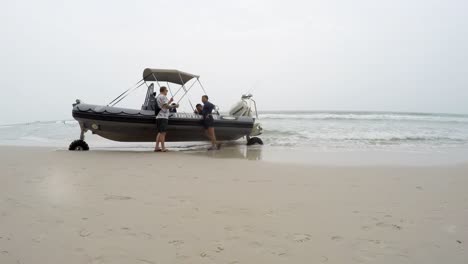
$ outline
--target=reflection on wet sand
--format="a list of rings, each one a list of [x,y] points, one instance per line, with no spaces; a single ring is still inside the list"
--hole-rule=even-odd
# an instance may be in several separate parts
[[[219,150],[215,151],[208,151],[204,150],[196,151],[187,151],[187,153],[198,155],[202,155],[215,158],[230,159],[235,158],[233,159],[263,160],[262,153],[262,146],[258,146],[236,145],[228,145],[223,147]]]

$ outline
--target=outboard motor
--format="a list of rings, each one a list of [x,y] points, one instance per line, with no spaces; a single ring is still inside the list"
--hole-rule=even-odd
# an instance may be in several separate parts
[[[258,138],[249,138],[252,136],[257,136],[262,134],[263,129],[260,123],[258,123],[258,115],[255,100],[252,99],[253,95],[251,94],[245,94],[247,95],[242,95],[241,100],[232,107],[229,112],[229,116],[239,117],[243,116],[255,118],[255,122],[251,133],[247,136],[249,145],[257,143],[262,144],[264,143]],[[252,107],[253,104],[253,109]]]
[[[251,98],[254,97],[250,94],[247,95],[242,95],[241,100],[232,107],[229,112],[229,115],[237,117],[242,116],[254,117],[253,116],[252,105],[252,101],[253,102],[256,109],[255,101]]]

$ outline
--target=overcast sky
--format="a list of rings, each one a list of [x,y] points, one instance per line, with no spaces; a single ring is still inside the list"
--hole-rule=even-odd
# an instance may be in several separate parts
[[[41,120],[71,119],[71,105],[77,97],[88,103],[105,104],[140,79],[144,68],[174,68],[200,75],[213,102],[226,111],[245,91],[252,89],[261,110],[371,110],[468,113],[468,1],[400,0],[384,1],[374,0],[270,1],[209,1],[205,0],[189,1],[52,1],[37,1],[2,1],[0,12],[0,110],[0,123],[14,123]],[[140,107],[144,97],[144,89],[120,105],[127,107]],[[191,97],[192,101],[199,101],[198,95]]]

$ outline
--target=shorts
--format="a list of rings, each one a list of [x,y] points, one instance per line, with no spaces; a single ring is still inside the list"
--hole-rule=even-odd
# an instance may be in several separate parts
[[[214,120],[212,115],[210,115],[212,114],[208,115],[204,118],[203,123],[204,128],[207,129],[214,126]]]
[[[165,133],[167,131],[168,123],[168,119],[163,118],[159,118],[157,119],[156,120],[157,132],[160,133]]]

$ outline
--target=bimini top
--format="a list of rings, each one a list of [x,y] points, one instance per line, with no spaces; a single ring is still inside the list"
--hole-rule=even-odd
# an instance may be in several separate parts
[[[146,81],[158,81],[169,82],[181,85],[183,85],[189,81],[193,78],[198,78],[199,76],[184,72],[178,70],[168,69],[154,69],[146,68],[143,73],[143,79]]]

